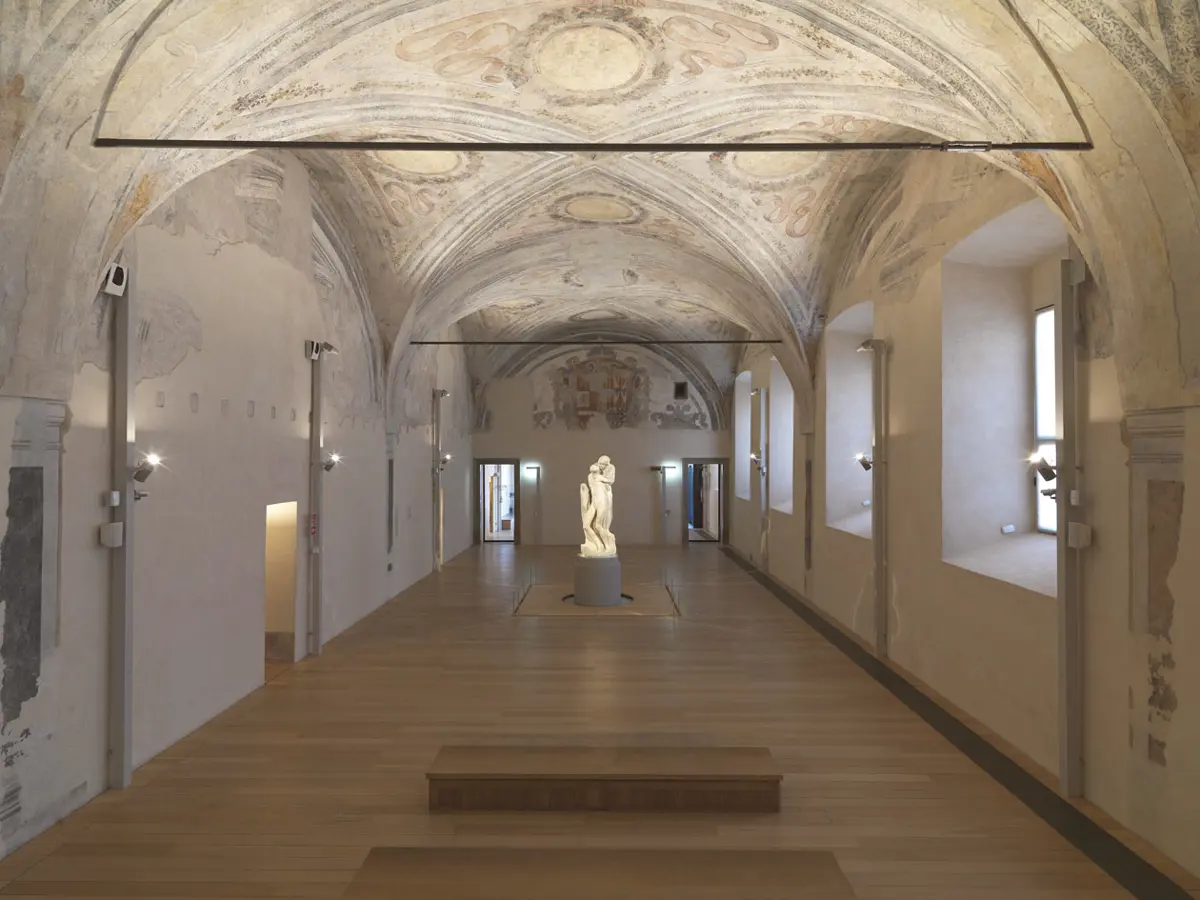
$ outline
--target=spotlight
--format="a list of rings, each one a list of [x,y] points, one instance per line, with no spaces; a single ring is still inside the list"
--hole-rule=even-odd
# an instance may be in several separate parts
[[[445,389],[439,389],[437,393],[440,398],[445,398],[450,396],[450,392]]]
[[[326,472],[330,471],[342,462],[342,457],[336,453],[332,453],[323,464],[323,468]]]
[[[157,454],[153,453],[149,453],[132,469],[132,476],[134,480],[140,483],[144,483],[157,469],[162,463],[161,457]]]
[[[439,472],[444,470],[449,462],[453,460],[452,454],[448,453],[444,453],[441,458],[437,469]]]
[[[873,458],[863,453],[858,453],[854,458],[862,467],[866,471],[871,471],[873,467]]]
[[[1043,456],[1035,455],[1031,456],[1029,461],[1033,464],[1041,478],[1047,482],[1056,480],[1056,467],[1048,463]]]
[[[750,458],[753,464],[760,470],[761,474],[765,475],[767,470],[764,460],[756,453],[751,453]]]
[[[335,346],[326,341],[305,340],[305,352],[306,356],[309,360],[314,361],[320,358],[322,354],[338,355],[339,352]]]

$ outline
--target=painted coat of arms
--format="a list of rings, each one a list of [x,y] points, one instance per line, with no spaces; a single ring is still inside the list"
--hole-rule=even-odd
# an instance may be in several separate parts
[[[611,428],[636,427],[648,420],[650,401],[650,374],[632,355],[621,359],[612,351],[605,348],[589,350],[585,357],[573,356],[555,370],[552,380],[555,416],[572,429],[587,429],[594,419],[600,418]]]

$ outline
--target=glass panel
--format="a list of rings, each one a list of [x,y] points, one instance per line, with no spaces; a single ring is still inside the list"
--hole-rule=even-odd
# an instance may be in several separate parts
[[[1035,322],[1035,397],[1036,437],[1043,439],[1058,436],[1056,381],[1055,311],[1051,308],[1037,312]]]
[[[1037,526],[1039,531],[1057,533],[1057,505],[1055,500],[1041,493],[1043,490],[1054,488],[1057,484],[1056,480],[1046,480],[1038,473],[1036,477],[1037,495]],[[1052,442],[1038,445],[1036,454],[1051,465],[1056,465],[1056,455],[1057,445]]]

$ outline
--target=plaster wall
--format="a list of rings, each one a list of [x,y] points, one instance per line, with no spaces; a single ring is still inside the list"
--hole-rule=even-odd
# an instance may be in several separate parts
[[[942,528],[943,557],[952,559],[1003,540],[1002,527],[1013,524],[1019,534],[1035,531],[1034,497],[1028,458],[1033,448],[1032,312],[1026,272],[1017,268],[946,262],[942,263],[942,490],[944,498]]]
[[[871,334],[852,334],[828,331],[824,339],[832,343],[820,355],[816,384],[817,430],[813,442],[813,568],[810,574],[810,598],[841,624],[866,640],[873,634],[873,564],[870,509],[862,507],[862,501],[871,498],[870,476],[852,459],[857,452],[870,452],[872,437],[871,375],[869,355],[854,351]],[[848,381],[842,378],[843,390],[835,392],[839,365],[850,366]],[[831,486],[836,506],[829,509]],[[834,380],[829,379],[830,366],[834,367]],[[830,430],[831,407],[835,430]],[[839,474],[831,478],[831,468],[836,468]]]
[[[872,354],[858,352],[859,346],[873,335],[830,330],[826,334],[823,345],[824,423],[826,474],[825,524],[854,532],[864,513],[863,502],[871,499],[871,475],[854,461],[857,453],[871,454],[873,441],[872,378]]]
[[[582,543],[579,516],[579,485],[585,481],[589,466],[602,454],[609,455],[617,469],[613,530],[620,545],[650,545],[663,543],[659,475],[650,467],[665,464],[676,466],[667,473],[667,543],[682,543],[683,536],[681,518],[685,516],[681,459],[729,456],[729,433],[706,430],[661,429],[649,424],[634,428],[609,429],[600,421],[587,430],[567,429],[557,424],[553,430],[535,429],[532,418],[534,386],[528,376],[495,381],[488,388],[492,430],[474,435],[472,445],[475,458],[520,458],[522,465],[521,492],[522,542],[528,544],[569,545]],[[523,468],[531,463],[541,465],[540,497],[536,496],[535,482]],[[541,511],[541,523],[535,522],[535,509]]]
[[[43,586],[48,575],[54,586],[53,612],[43,595],[40,649],[34,692],[23,702],[15,716],[4,717],[0,777],[3,823],[0,827],[0,855],[7,854],[100,792],[104,787],[106,650],[108,553],[98,547],[94,528],[99,516],[99,485],[107,480],[108,448],[104,426],[108,411],[107,377],[93,370],[79,378],[62,431],[62,451],[50,454],[61,460],[61,501],[43,509],[49,526],[58,530],[60,552],[43,555]],[[13,447],[24,429],[17,425],[39,401],[0,397],[0,498],[8,498],[10,466],[22,464],[22,453]],[[8,535],[10,508],[0,513],[0,541]],[[6,642],[3,661],[7,672],[17,648]]]
[[[767,477],[763,479],[756,469],[751,469],[751,500],[735,497],[731,501],[732,525],[728,542],[740,554],[801,595],[806,595],[808,586],[805,565],[805,467],[808,439],[795,427],[790,440],[778,440],[778,424],[772,419],[771,412],[777,408],[774,392],[779,386],[779,379],[786,376],[770,355],[758,352],[744,362],[744,371],[748,376],[748,387],[734,397],[734,420],[738,420],[738,405],[752,402],[748,392],[753,389],[765,392],[753,398],[755,405],[764,393],[767,398],[766,448],[769,465]],[[763,552],[761,505],[764,491],[771,492],[772,478],[784,467],[790,467],[792,488],[789,513],[769,506],[767,513],[767,533],[765,560]],[[753,421],[759,413],[753,413],[748,417]],[[771,444],[775,439],[782,448]],[[754,431],[755,441],[761,432]]]

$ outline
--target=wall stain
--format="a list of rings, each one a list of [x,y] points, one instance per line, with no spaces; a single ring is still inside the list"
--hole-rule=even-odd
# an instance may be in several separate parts
[[[0,651],[3,662],[3,676],[0,682],[0,719],[4,724],[19,717],[23,703],[37,695],[41,665],[43,520],[44,514],[43,467],[21,466],[10,468],[8,490],[7,529],[0,545],[0,601],[4,608],[4,631]]]

